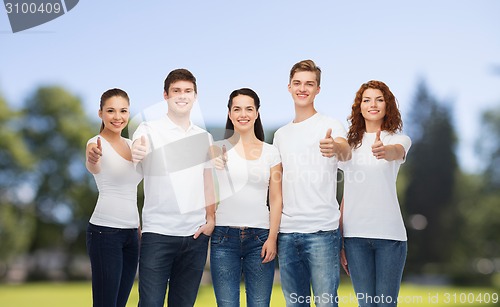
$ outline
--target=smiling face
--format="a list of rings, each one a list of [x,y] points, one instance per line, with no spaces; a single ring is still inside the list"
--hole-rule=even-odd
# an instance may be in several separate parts
[[[367,124],[369,123],[373,125],[381,126],[383,122],[384,118],[386,114],[386,103],[382,91],[378,89],[368,88],[363,92],[360,106],[362,115],[365,120]]]
[[[129,111],[129,101],[123,97],[119,96],[112,96],[105,101],[103,106],[101,110],[99,110],[99,116],[102,120],[104,124],[104,130],[107,130],[111,132],[120,134],[121,132],[126,126],[128,122],[130,114]]]
[[[193,82],[181,80],[174,82],[169,86],[168,93],[164,91],[164,97],[167,102],[168,106],[168,110],[169,114],[178,117],[182,117],[189,116],[191,110],[196,99],[196,95]]]
[[[250,96],[244,95],[238,95],[232,99],[232,103],[228,115],[230,119],[234,126],[234,130],[240,134],[242,134],[249,131],[253,131],[254,129],[255,122],[258,117],[258,112],[256,108],[254,100]]]
[[[292,77],[288,86],[288,89],[291,94],[295,104],[298,107],[304,107],[313,106],[314,101],[315,97],[320,91],[320,87],[317,81],[317,77],[315,73],[311,71],[298,71]]]

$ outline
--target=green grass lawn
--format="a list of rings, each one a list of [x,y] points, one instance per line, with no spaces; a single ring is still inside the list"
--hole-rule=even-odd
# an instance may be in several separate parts
[[[35,283],[19,285],[10,285],[0,284],[0,307],[29,307],[33,306],[42,307],[91,307],[91,284],[87,282],[79,282],[77,283]],[[404,284],[400,292],[400,306],[431,306],[435,307],[444,306],[452,307],[457,306],[479,307],[484,306],[498,306],[499,293],[487,288],[467,288],[420,286],[408,284]],[[201,286],[196,305],[198,307],[207,307],[216,306],[212,285]],[[357,306],[353,290],[348,281],[344,281],[339,290],[340,306]],[[273,290],[271,307],[285,306],[284,299],[280,286],[276,285]],[[138,298],[137,285],[135,285],[127,306],[137,306]],[[246,306],[243,296],[241,306]],[[496,297],[497,304],[493,303]]]

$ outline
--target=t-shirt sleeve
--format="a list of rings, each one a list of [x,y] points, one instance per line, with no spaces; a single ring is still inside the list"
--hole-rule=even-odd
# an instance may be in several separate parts
[[[87,141],[86,146],[87,146],[92,143],[97,144],[97,139],[99,136],[97,135],[93,137]]]
[[[146,135],[149,133],[149,129],[147,123],[145,122],[141,122],[135,131],[132,138],[132,142],[133,142],[138,139],[140,139],[142,135]]]
[[[399,161],[403,164],[406,160],[408,152],[411,146],[411,140],[407,135],[401,134],[396,134],[392,135],[388,143],[388,145],[395,145],[397,144],[402,145],[405,151],[405,155],[403,159]]]
[[[341,137],[345,139],[347,135],[347,133],[344,126],[343,126],[341,122],[335,119],[331,119],[330,124],[329,122],[330,127],[332,130],[332,134],[331,134],[334,139],[338,137]]]
[[[273,137],[273,143],[274,147],[276,147],[279,151],[279,131],[280,130],[276,131]]]
[[[281,163],[281,158],[280,154],[278,150],[275,146],[269,145],[269,160],[270,166],[271,168]]]

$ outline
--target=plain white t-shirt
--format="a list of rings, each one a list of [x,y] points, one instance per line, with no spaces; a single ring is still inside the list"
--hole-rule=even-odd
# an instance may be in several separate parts
[[[192,236],[206,221],[204,186],[204,169],[208,164],[208,152],[212,137],[203,129],[192,124],[186,131],[175,124],[166,115],[160,119],[141,123],[133,135],[134,141],[145,135],[148,140],[149,148],[147,155],[140,164],[144,175],[144,185],[145,201],[142,213],[143,232],[147,232],[175,236]]]
[[[312,232],[334,230],[338,228],[340,215],[339,206],[336,197],[337,173],[338,160],[336,157],[328,158],[322,156],[319,146],[320,139],[325,138],[327,130],[331,128],[333,138],[341,137],[345,138],[346,132],[342,124],[338,121],[318,113],[299,123],[290,123],[282,127],[275,133],[273,142],[280,152],[283,168],[283,178],[282,182],[283,192],[283,211],[280,228],[280,232],[287,233],[297,232],[302,233],[314,233]]]
[[[216,226],[225,226],[250,227],[269,229],[269,210],[267,206],[267,196],[271,172],[271,168],[281,163],[278,149],[271,145],[264,142],[261,155],[258,159],[252,160],[248,160],[240,155],[228,140],[222,140],[214,144],[221,148],[224,144],[227,149],[227,169],[216,170],[219,186],[220,202],[216,212]]]
[[[375,141],[376,133],[365,133],[360,147],[352,151],[352,160],[341,162],[339,166],[344,172],[344,197],[343,220],[343,237],[355,237],[407,241],[406,231],[401,213],[396,191],[396,180],[399,169],[404,160],[387,161],[383,159],[378,160],[373,155],[371,147]],[[405,151],[405,158],[411,145],[411,141],[408,136],[401,134],[390,134],[385,131],[381,131],[381,140],[384,145],[390,145],[399,144],[403,146]]]
[[[102,154],[100,161],[101,171],[97,174],[93,174],[99,193],[97,202],[93,213],[89,222],[95,225],[118,228],[138,228],[139,224],[139,217],[137,203],[137,186],[142,179],[142,174],[137,172],[132,161],[127,160],[117,153],[111,145],[100,135],[101,142]],[[91,143],[97,143],[98,135],[88,140],[87,145]],[[125,139],[130,148],[132,141]]]

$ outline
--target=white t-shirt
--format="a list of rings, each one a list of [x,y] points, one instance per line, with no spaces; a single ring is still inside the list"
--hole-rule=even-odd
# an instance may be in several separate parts
[[[328,129],[332,128],[332,138],[341,137],[345,138],[346,132],[342,124],[338,121],[317,113],[308,119],[298,123],[289,123],[278,130],[275,134],[273,142],[280,152],[283,168],[283,211],[280,228],[280,232],[287,233],[297,232],[304,233],[333,230],[338,229],[340,216],[339,205],[336,198],[337,170],[338,161],[336,157],[328,158],[322,156],[319,146],[320,140],[324,138]]]
[[[343,237],[356,237],[407,241],[406,231],[401,213],[396,191],[396,181],[399,168],[404,160],[387,161],[383,159],[378,160],[373,155],[371,147],[375,141],[376,133],[365,133],[360,147],[352,151],[352,160],[341,162],[339,166],[344,172],[344,197],[343,220]],[[390,134],[385,131],[381,131],[381,140],[385,146],[397,144],[403,145],[406,154],[411,146],[411,141],[408,136],[401,134]]]
[[[230,226],[249,227],[269,229],[269,210],[267,206],[267,195],[271,172],[271,168],[281,163],[278,149],[271,145],[264,142],[261,155],[257,160],[248,160],[238,154],[236,150],[230,142],[225,139],[214,144],[221,148],[224,144],[227,149],[227,156],[228,160],[226,169],[216,171],[219,187],[220,202],[216,212],[216,226]]]
[[[89,222],[95,225],[118,228],[137,228],[139,224],[139,217],[137,203],[137,186],[142,179],[142,174],[136,171],[133,163],[125,159],[115,151],[113,147],[101,135],[102,156],[100,160],[101,171],[97,174],[93,174],[99,193],[97,203]],[[88,140],[87,145],[91,143],[97,143],[98,135]],[[130,148],[132,142],[125,138]]]
[[[189,236],[194,234],[198,228],[206,223],[205,199],[204,190],[204,169],[208,164],[208,150],[211,143],[211,136],[204,130],[192,124],[186,131],[175,124],[166,115],[162,118],[152,121],[142,122],[133,135],[134,141],[145,135],[148,140],[149,150],[146,156],[141,163],[144,176],[144,183],[145,201],[142,213],[143,227],[143,232],[148,232],[174,236]]]

